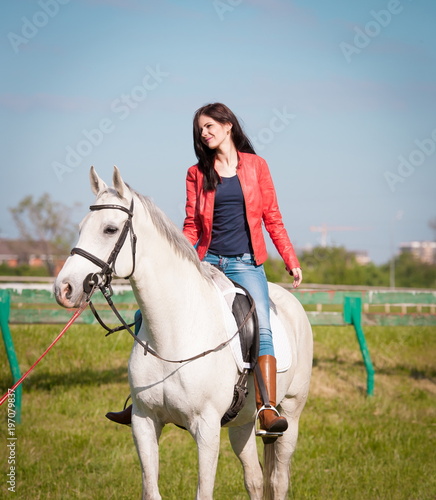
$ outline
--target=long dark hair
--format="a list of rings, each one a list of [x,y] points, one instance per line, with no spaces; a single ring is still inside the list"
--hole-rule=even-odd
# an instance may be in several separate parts
[[[231,133],[231,137],[235,146],[238,151],[242,152],[256,154],[250,141],[244,132],[238,120],[234,114],[228,107],[221,103],[212,103],[199,108],[195,113],[193,121],[193,138],[195,154],[198,160],[198,166],[200,170],[204,175],[204,183],[203,187],[205,191],[215,190],[217,185],[221,180],[214,168],[214,163],[216,151],[209,148],[201,141],[201,131],[198,124],[199,119],[201,115],[205,115],[222,124],[228,123],[232,123]]]

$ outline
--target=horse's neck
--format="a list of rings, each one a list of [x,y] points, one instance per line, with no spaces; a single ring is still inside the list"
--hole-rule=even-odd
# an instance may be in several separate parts
[[[143,307],[150,315],[155,309],[158,313],[163,305],[166,308],[175,306],[174,301],[187,304],[195,301],[194,296],[198,294],[206,285],[205,280],[192,263],[183,259],[176,255],[172,255],[168,258],[160,252],[156,259],[148,257],[145,259],[139,259],[137,265],[139,269],[131,280],[133,288],[139,305]]]

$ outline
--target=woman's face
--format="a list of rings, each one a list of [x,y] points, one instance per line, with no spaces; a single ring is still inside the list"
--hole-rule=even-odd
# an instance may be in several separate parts
[[[225,141],[231,141],[230,130],[233,126],[229,123],[222,124],[216,121],[212,118],[206,115],[200,115],[198,120],[198,124],[200,132],[202,142],[206,145],[211,149],[216,149],[221,147]]]

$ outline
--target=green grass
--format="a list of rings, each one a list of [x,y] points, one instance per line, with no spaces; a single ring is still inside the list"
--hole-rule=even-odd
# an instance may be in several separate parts
[[[365,393],[366,378],[354,331],[349,327],[314,327],[315,344],[314,367],[310,397],[301,419],[299,443],[292,465],[292,486],[289,499],[435,500],[436,496],[435,454],[436,416],[436,327],[365,327],[365,333],[375,369],[375,396],[368,398]],[[139,463],[129,429],[111,423],[104,418],[106,411],[120,409],[128,392],[126,368],[131,342],[127,333],[117,333],[106,339],[100,327],[74,325],[35,369],[24,384],[22,423],[16,428],[17,446],[16,495],[7,491],[6,407],[2,405],[0,412],[4,432],[0,430],[2,450],[0,454],[0,498],[39,499],[139,499],[141,488]],[[196,486],[196,445],[187,433],[173,426],[166,426],[161,441],[160,486],[163,499],[194,499]],[[59,332],[60,326],[17,325],[11,328],[22,372],[34,362]],[[243,484],[241,468],[223,432],[215,492],[216,500],[238,500],[247,498]],[[0,388],[2,395],[12,383],[4,350],[0,347]]]

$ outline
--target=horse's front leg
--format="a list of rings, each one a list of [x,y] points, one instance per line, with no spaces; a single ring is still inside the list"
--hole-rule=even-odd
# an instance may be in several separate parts
[[[197,424],[191,427],[190,431],[196,442],[198,453],[198,482],[196,500],[212,500],[220,445],[220,418],[217,416],[212,419],[203,415]]]
[[[145,416],[141,416],[134,407],[132,418],[132,431],[134,440],[141,464],[142,470],[142,500],[161,500],[161,496],[159,492],[158,485],[159,459],[158,444],[163,425]]]

